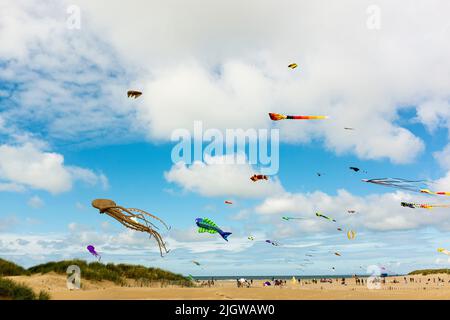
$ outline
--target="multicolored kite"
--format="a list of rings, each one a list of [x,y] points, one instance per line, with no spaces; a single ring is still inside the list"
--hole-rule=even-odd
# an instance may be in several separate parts
[[[223,202],[226,204],[232,205],[234,203],[232,201],[226,200]]]
[[[444,254],[449,255],[450,255],[450,251],[446,249],[442,248],[438,248],[437,251]]]
[[[271,120],[276,121],[288,119],[291,120],[315,120],[326,119],[329,117],[325,116],[298,116],[286,115],[275,113],[269,113],[269,116]]]
[[[249,178],[254,182],[261,180],[268,180],[268,176],[266,175],[257,175],[255,174],[251,177]]]
[[[355,239],[356,235],[356,232],[352,230],[351,230],[347,232],[347,236],[349,240],[351,240]]]
[[[401,202],[401,206],[403,207],[414,208],[421,208],[425,209],[440,208],[450,208],[450,204],[420,204],[405,202]]]
[[[195,221],[197,226],[199,227],[198,232],[200,233],[204,233],[206,232],[212,234],[219,233],[222,238],[227,241],[228,241],[227,237],[233,233],[229,232],[225,232],[220,229],[213,221],[207,218],[197,218]]]
[[[435,195],[441,195],[450,196],[450,192],[441,191],[435,192],[431,191],[427,189],[421,189],[420,191],[421,193],[425,193]]]

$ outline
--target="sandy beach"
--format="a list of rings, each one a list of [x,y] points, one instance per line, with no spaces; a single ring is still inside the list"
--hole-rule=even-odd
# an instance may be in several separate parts
[[[128,299],[137,300],[145,299],[190,300],[202,299],[207,300],[251,300],[255,299],[270,300],[309,300],[313,299],[326,300],[376,300],[380,299],[395,300],[399,299],[416,300],[422,299],[441,300],[450,299],[450,275],[440,274],[425,276],[406,276],[406,283],[403,276],[391,277],[386,278],[386,283],[381,285],[380,289],[368,289],[367,285],[357,284],[354,278],[346,278],[345,285],[342,284],[340,279],[331,283],[313,283],[309,280],[294,283],[288,279],[283,287],[277,286],[263,287],[263,280],[253,281],[253,286],[238,288],[235,280],[228,280],[216,281],[214,286],[200,286],[191,288],[171,286],[163,287],[156,283],[151,287],[137,287],[132,285],[124,287],[118,286],[108,281],[96,282],[82,280],[82,289],[70,291],[66,288],[66,276],[51,273],[42,275],[7,277],[18,282],[25,283],[36,291],[45,290],[50,293],[52,299],[61,300],[124,300]]]

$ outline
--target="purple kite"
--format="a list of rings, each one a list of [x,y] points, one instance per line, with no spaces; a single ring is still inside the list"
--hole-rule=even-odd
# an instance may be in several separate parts
[[[87,245],[87,250],[100,261],[101,260],[101,256],[97,253],[94,246],[90,245],[88,247]]]

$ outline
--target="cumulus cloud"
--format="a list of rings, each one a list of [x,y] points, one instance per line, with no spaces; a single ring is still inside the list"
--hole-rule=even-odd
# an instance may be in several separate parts
[[[55,194],[71,190],[74,180],[81,180],[93,184],[100,183],[104,185],[106,181],[106,177],[96,174],[90,170],[72,166],[65,166],[63,155],[57,153],[44,151],[37,146],[31,143],[27,143],[18,146],[12,145],[0,145],[0,181],[4,191],[9,187],[8,191],[18,191],[30,188],[35,189],[44,190]]]
[[[308,193],[287,193],[266,199],[254,209],[266,221],[272,221],[284,236],[291,236],[300,230],[311,233],[329,231],[341,227],[377,231],[402,230],[409,230],[428,226],[432,226],[446,230],[450,227],[446,218],[445,210],[435,209],[430,212],[423,209],[413,209],[400,207],[400,201],[429,203],[431,198],[398,191],[393,193],[375,194],[364,196],[354,195],[345,190],[339,190],[335,196],[319,191]],[[288,224],[281,222],[281,215],[286,213],[293,214],[307,219]],[[337,220],[339,223],[331,223],[315,216],[315,212],[320,212]],[[355,210],[357,214],[348,214],[347,210]]]
[[[53,139],[84,139],[89,142],[101,136],[101,143],[146,136],[152,140],[169,141],[171,131],[180,127],[190,129],[194,120],[202,120],[208,128],[269,128],[272,124],[266,115],[270,110],[286,113],[325,114],[332,117],[329,121],[297,124],[281,123],[283,142],[307,143],[321,139],[329,150],[339,153],[352,153],[363,159],[388,159],[396,163],[412,162],[425,149],[422,140],[398,123],[400,110],[416,108],[419,121],[431,127],[449,118],[443,110],[450,95],[449,61],[450,49],[447,13],[450,3],[440,0],[434,0],[430,4],[377,1],[383,18],[380,30],[369,30],[366,25],[368,3],[354,0],[343,6],[325,1],[300,1],[281,4],[277,1],[243,3],[233,0],[219,4],[206,4],[193,0],[177,5],[178,10],[173,10],[173,3],[133,0],[128,5],[139,8],[138,12],[123,10],[123,4],[118,1],[95,1],[77,0],[70,3],[81,6],[82,20],[81,31],[68,31],[65,26],[65,11],[69,2],[49,1],[45,6],[17,1],[6,2],[2,8],[0,39],[7,44],[0,52],[0,59],[8,61],[3,79],[12,95],[2,116],[6,124],[21,119],[42,125]],[[144,88],[144,95],[131,105],[124,96],[126,85]],[[356,134],[350,135],[343,130],[344,125],[358,128]],[[301,66],[293,71],[285,66],[293,60]],[[142,35],[148,36],[151,41],[142,42]],[[39,6],[38,12],[26,9]],[[8,41],[14,35],[15,42]]]
[[[265,180],[254,182],[249,179],[255,172],[250,164],[237,164],[240,163],[245,163],[245,155],[236,155],[239,162],[230,165],[226,159],[236,156],[234,155],[225,155],[223,156],[208,157],[205,162],[196,161],[191,165],[180,162],[172,166],[170,170],[164,173],[165,178],[168,182],[175,183],[187,191],[194,192],[204,196],[222,196],[245,197],[251,198],[262,197],[279,193],[283,191],[280,181],[275,177],[270,177],[268,181]]]

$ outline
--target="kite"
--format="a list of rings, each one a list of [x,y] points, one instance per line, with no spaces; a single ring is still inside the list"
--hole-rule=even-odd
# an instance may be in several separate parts
[[[347,236],[349,240],[351,240],[355,239],[356,235],[356,232],[352,230],[351,230],[347,232]]]
[[[255,239],[255,237],[254,236],[250,236],[249,235],[248,240],[254,241]]]
[[[291,120],[315,120],[326,119],[329,117],[325,116],[298,116],[286,115],[275,113],[269,113],[269,116],[271,120],[276,121],[288,119]]]
[[[289,68],[294,69],[298,67],[299,66],[295,63],[292,63],[288,65]]]
[[[197,226],[199,227],[198,232],[200,233],[204,233],[206,232],[212,234],[219,233],[222,238],[227,241],[228,241],[227,237],[233,233],[229,232],[225,232],[220,229],[213,221],[207,218],[197,218],[195,221]]]
[[[261,180],[268,180],[268,176],[266,175],[258,175],[254,174],[250,179],[254,182]]]
[[[313,255],[309,254],[304,254],[309,257],[313,257]]]
[[[136,99],[142,95],[142,92],[133,90],[129,90],[127,93],[128,98],[131,98],[129,97]]]
[[[274,246],[279,246],[280,244],[278,242],[270,240],[265,240],[265,242],[266,242],[273,245]]]
[[[330,268],[334,271],[335,271],[335,267]]]
[[[228,200],[225,200],[224,202],[225,204],[229,204],[229,205],[233,204],[233,202]]]
[[[356,172],[360,171],[360,169],[356,167],[349,167],[349,169],[355,171]]]
[[[292,220],[302,220],[306,218],[296,217],[289,217],[283,216],[282,219],[287,221]]]
[[[170,250],[166,249],[166,245],[161,236],[155,229],[160,229],[146,219],[149,217],[157,220],[165,226],[168,231],[170,229],[163,220],[151,214],[139,209],[133,208],[126,208],[117,205],[114,201],[107,199],[96,199],[92,201],[92,206],[100,211],[101,215],[105,213],[118,221],[126,227],[138,231],[148,233],[156,239],[160,251],[160,255],[163,256],[163,251],[166,255]]]
[[[409,180],[398,178],[377,178],[375,179],[362,179],[363,182],[366,182],[394,188],[415,192],[429,193],[431,194],[432,192],[426,189],[421,188],[429,183],[424,180]]]
[[[450,204],[420,204],[405,202],[401,202],[401,206],[403,207],[414,208],[412,209],[419,208],[427,209],[438,208],[450,208]]]
[[[450,192],[441,191],[435,192],[431,191],[427,189],[421,189],[420,192],[423,193],[431,194],[436,195],[441,195],[450,196]]]
[[[189,280],[194,281],[195,281],[195,278],[190,274],[189,273],[188,278]]]
[[[444,254],[449,255],[450,255],[450,251],[446,249],[442,248],[438,248],[437,251]]]
[[[201,266],[201,264],[199,262],[192,260],[192,263],[196,264],[197,266]]]
[[[350,214],[353,214],[357,212],[354,210],[348,210],[346,211]]]
[[[94,246],[92,245],[88,245],[87,248],[88,251],[100,261],[101,260],[101,256],[97,253]]]
[[[354,128],[350,127],[344,127],[345,130],[356,130]]]
[[[337,252],[333,253],[337,256],[341,256],[341,254]]]
[[[315,173],[318,175],[316,176],[320,176],[319,177],[323,175],[323,174],[319,172]]]
[[[337,231],[342,231],[342,228],[337,228]]]
[[[316,212],[316,216],[319,217],[321,217],[331,221],[335,222],[337,221],[333,219],[322,214],[318,212]]]

